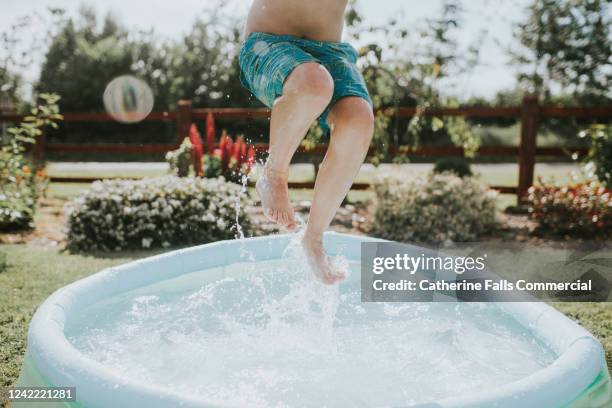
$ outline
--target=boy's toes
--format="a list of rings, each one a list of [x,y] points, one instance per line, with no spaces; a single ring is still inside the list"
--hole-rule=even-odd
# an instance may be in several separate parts
[[[287,215],[285,211],[279,210],[278,212],[279,224],[286,226],[288,221],[287,219]]]
[[[272,209],[268,209],[264,210],[264,214],[269,221],[279,224],[279,214],[278,210],[271,208]]]
[[[287,214],[286,212],[286,224],[285,224],[288,229],[295,229],[296,225],[296,222],[294,216],[292,212],[288,212]]]
[[[281,223],[280,218],[281,220],[281,213],[279,210],[275,209],[274,209],[272,213],[273,215],[273,221],[279,224]]]
[[[292,212],[280,209],[268,208],[264,208],[264,215],[268,220],[291,229],[295,228],[296,224],[294,216]]]
[[[326,274],[325,283],[331,284],[335,284],[340,282],[344,280],[344,275],[331,274],[331,273],[327,275]]]
[[[335,274],[335,278],[336,282],[340,282],[346,279],[347,276],[346,273],[342,272],[339,272]]]
[[[346,274],[344,271],[337,269],[334,268],[329,271],[327,275],[329,276],[329,278],[332,282],[333,283],[337,283],[342,281],[346,278]]]
[[[334,279],[330,276],[328,275],[324,275],[321,279],[321,281],[325,284],[329,285],[333,285],[335,283]]]

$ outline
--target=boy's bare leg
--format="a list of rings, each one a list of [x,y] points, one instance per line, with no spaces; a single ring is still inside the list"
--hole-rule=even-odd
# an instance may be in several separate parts
[[[372,138],[374,126],[374,119],[371,107],[366,101],[358,97],[345,97],[335,104],[329,115],[328,120],[332,129],[330,143],[316,180],[313,200],[307,226],[303,240],[303,244],[314,272],[321,281],[330,284],[340,281],[345,278],[345,271],[336,270],[333,266],[323,250],[322,240],[324,231],[330,224],[335,214],[349,190],[366,155]]]
[[[324,110],[330,102],[333,92],[333,80],[327,70],[322,66],[316,63],[303,63],[295,68],[286,80],[283,89],[283,95],[275,100],[271,115],[269,156],[264,168],[263,173],[256,184],[256,189],[261,200],[265,215],[270,219],[289,228],[295,228],[295,222],[293,209],[289,199],[287,181],[290,161],[312,123]]]

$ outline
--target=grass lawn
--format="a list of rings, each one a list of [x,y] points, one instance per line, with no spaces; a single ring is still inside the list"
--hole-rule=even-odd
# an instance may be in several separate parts
[[[37,306],[56,289],[78,279],[96,272],[104,268],[161,252],[148,251],[128,252],[101,256],[89,255],[67,255],[56,251],[33,248],[22,245],[0,245],[0,251],[7,253],[8,267],[0,273],[0,313],[0,372],[3,386],[12,386],[18,377],[23,356],[25,352],[28,324]],[[605,303],[600,304],[590,303],[556,303],[555,307],[584,326],[600,339],[606,350],[610,367],[612,352],[612,305]]]
[[[165,165],[161,163],[49,163],[48,170],[49,175],[67,177],[73,176],[84,177],[116,177],[123,176],[138,177],[153,176],[165,174]],[[472,169],[485,182],[491,185],[512,186],[518,184],[518,165],[511,163],[500,163],[498,164],[473,164]],[[428,172],[434,165],[426,163],[413,163],[404,165],[393,165],[384,164],[378,167],[367,164],[363,166],[357,177],[356,182],[370,182],[383,172],[401,173],[407,176],[420,173]],[[578,169],[576,165],[569,163],[537,163],[535,170],[535,177],[552,178],[558,183],[565,183],[569,181],[571,171]],[[50,184],[47,192],[48,196],[66,199],[71,199],[90,186],[90,183],[54,183]],[[293,164],[290,170],[290,181],[314,181],[314,167],[309,164]],[[348,196],[348,202],[362,202],[371,199],[374,194],[370,191],[352,190]],[[292,189],[290,193],[291,199],[295,202],[312,199],[312,190],[302,189]],[[498,198],[497,208],[502,211],[510,205],[516,205],[516,196],[509,194],[501,194]]]
[[[11,386],[17,379],[25,351],[28,325],[33,314],[39,304],[55,290],[71,282],[111,266],[154,254],[154,252],[140,252],[122,253],[115,256],[103,257],[76,255],[64,255],[56,251],[30,248],[24,245],[0,245],[0,251],[7,253],[8,266],[4,271],[0,271],[0,337],[0,370],[1,386]]]
[[[84,163],[50,162],[47,166],[47,173],[53,177],[101,177],[105,178],[128,177],[147,177],[163,175],[167,173],[167,166],[163,163],[136,163],[132,162],[120,163]],[[489,163],[487,164],[473,164],[472,169],[487,183],[493,185],[512,186],[518,183],[518,165],[514,163]],[[364,164],[356,178],[357,182],[371,182],[377,175],[388,172],[404,174],[408,176],[414,174],[427,172],[433,168],[433,163],[410,163],[398,165],[383,164],[377,167],[370,164]],[[562,183],[569,181],[570,171],[579,169],[574,163],[537,163],[535,167],[535,177],[554,178],[557,182]],[[290,181],[313,181],[315,173],[312,165],[305,163],[291,164],[289,176]]]

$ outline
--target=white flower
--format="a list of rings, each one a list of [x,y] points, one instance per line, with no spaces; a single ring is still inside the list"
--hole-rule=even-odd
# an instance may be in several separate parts
[[[141,243],[143,248],[150,248],[151,244],[152,244],[153,240],[152,238],[142,238]]]

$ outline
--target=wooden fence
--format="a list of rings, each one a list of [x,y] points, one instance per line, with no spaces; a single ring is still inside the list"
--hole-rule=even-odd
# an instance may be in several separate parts
[[[540,106],[536,96],[526,96],[521,106],[513,107],[464,107],[433,109],[427,110],[423,115],[430,116],[461,116],[469,118],[515,118],[521,121],[520,141],[519,146],[481,146],[477,154],[487,156],[518,157],[519,172],[518,186],[491,186],[503,193],[517,194],[519,201],[525,196],[528,189],[533,183],[536,156],[567,156],[570,152],[584,155],[587,149],[571,147],[537,147],[537,137],[539,124],[542,118],[587,118],[608,119],[612,118],[612,106],[586,107]],[[188,134],[191,123],[196,120],[205,120],[210,112],[215,118],[232,119],[255,119],[268,118],[271,112],[267,109],[221,108],[193,109],[190,100],[182,100],[178,102],[176,111],[168,112],[152,112],[144,121],[176,121],[176,135],[175,142],[170,144],[84,144],[48,143],[44,135],[38,139],[33,151],[34,159],[43,164],[46,152],[119,153],[162,153],[175,149]],[[463,154],[461,149],[453,146],[423,146],[416,149],[408,148],[408,155],[417,156],[459,156]],[[107,113],[64,113],[64,122],[104,122],[113,120]],[[400,118],[413,117],[417,111],[415,107],[384,108],[387,114]],[[23,118],[19,115],[0,111],[0,122],[17,122]],[[63,177],[50,180],[65,182],[81,182],[95,180],[75,177]],[[314,182],[292,182],[290,188],[313,188]],[[327,146],[321,143],[307,153],[323,155]],[[363,183],[354,183],[352,189],[366,189],[370,185]],[[390,157],[397,154],[400,146],[389,146]],[[267,150],[268,144],[255,144],[255,150]],[[305,153],[301,148],[298,152]]]

